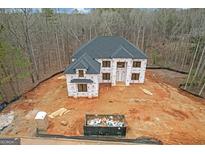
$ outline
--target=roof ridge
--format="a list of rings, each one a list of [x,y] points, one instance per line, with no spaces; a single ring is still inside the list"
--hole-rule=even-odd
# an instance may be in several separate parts
[[[126,48],[121,45],[120,45],[116,51],[115,50],[111,56],[111,59],[115,54],[116,56],[119,51],[120,53],[120,49],[122,49],[132,57],[134,56],[126,49]]]
[[[78,64],[82,64],[86,69],[88,68],[87,64],[86,64],[84,59],[81,59],[79,62],[79,63],[74,66],[78,66]]]
[[[90,60],[89,62],[86,58],[85,61],[96,71],[97,71],[95,67],[93,67],[91,63],[90,64]],[[98,62],[96,60],[92,58],[86,53],[85,52],[85,56],[89,57],[91,59],[96,62]]]
[[[84,63],[85,60],[84,59],[80,57],[80,58],[77,59],[75,64],[70,68],[72,68],[79,64],[80,63],[83,65],[87,68],[89,67],[87,66],[85,66],[85,61]],[[83,60],[83,61],[82,62],[82,60]]]
[[[77,51],[71,56],[73,57],[80,51],[84,48],[90,43],[92,42],[97,38],[99,38],[97,36],[95,37],[82,45],[81,47],[77,49]]]
[[[129,55],[133,57],[133,56],[126,48],[121,45],[120,44],[120,48],[118,50],[121,48],[125,49],[125,50]]]
[[[76,58],[77,59],[83,55],[81,54],[87,53],[90,57],[94,59],[97,58],[110,58],[116,54],[115,52],[121,48],[122,51],[119,52],[121,55],[122,58],[124,54],[125,56],[126,54],[127,58],[134,58],[147,59],[147,57],[144,51],[141,50],[136,46],[127,40],[127,39],[120,36],[96,36],[96,37],[90,40],[86,43],[84,44],[78,49],[76,51],[73,55],[72,58]]]
[[[120,38],[121,38],[127,42],[129,43],[127,44],[129,44],[133,47],[139,50],[140,54],[141,53],[147,58],[146,54],[143,52],[142,51],[141,49],[140,49],[132,43],[127,40],[124,38],[120,36]]]
[[[78,61],[76,59],[72,64],[71,62],[71,65],[68,66],[72,69],[77,63],[78,65]],[[65,71],[66,71],[66,70],[65,69]]]

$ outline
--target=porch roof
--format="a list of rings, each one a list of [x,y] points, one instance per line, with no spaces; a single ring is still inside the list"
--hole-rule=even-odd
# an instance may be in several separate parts
[[[90,79],[73,79],[69,82],[74,83],[92,83],[94,82]]]

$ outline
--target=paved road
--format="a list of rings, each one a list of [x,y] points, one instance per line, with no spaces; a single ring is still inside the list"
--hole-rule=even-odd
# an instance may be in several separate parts
[[[66,139],[52,138],[54,139],[48,138],[35,137],[33,138],[21,138],[21,144],[26,145],[88,145],[86,144],[93,145],[112,145],[116,144],[124,145],[133,144],[131,143],[122,143],[114,142],[98,141],[82,140]]]

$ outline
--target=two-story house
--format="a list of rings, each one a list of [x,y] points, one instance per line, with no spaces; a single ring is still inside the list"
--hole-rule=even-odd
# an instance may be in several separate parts
[[[72,58],[72,62],[65,70],[67,84],[68,96],[79,97],[97,97],[99,93],[99,83],[110,83],[113,87],[119,82],[124,83],[127,87],[131,83],[144,83],[146,66],[147,62],[147,58],[145,54],[124,38],[115,36],[100,36],[102,37],[97,37],[82,46],[73,54]]]

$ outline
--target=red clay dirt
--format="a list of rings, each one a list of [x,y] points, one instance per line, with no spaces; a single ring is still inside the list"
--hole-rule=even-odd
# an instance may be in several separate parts
[[[190,94],[183,92],[176,87],[178,80],[174,79],[174,75],[181,79],[184,77],[178,73],[174,73],[169,71],[159,70],[147,70],[146,75],[146,79],[144,84],[133,84],[127,87],[123,86],[118,86],[112,87],[106,84],[101,84],[100,87],[99,97],[90,99],[88,98],[71,98],[67,96],[66,83],[64,79],[58,79],[62,74],[55,76],[41,84],[32,91],[26,94],[18,101],[8,107],[4,112],[14,111],[16,116],[12,125],[5,129],[2,133],[2,135],[11,136],[31,136],[35,133],[34,117],[28,115],[37,110],[45,111],[49,114],[63,107],[71,111],[63,115],[49,120],[49,124],[48,133],[71,135],[83,135],[83,129],[85,114],[124,114],[128,125],[128,128],[126,138],[136,138],[142,136],[147,136],[156,138],[160,140],[165,144],[205,144],[205,99],[201,99],[193,96]],[[142,89],[148,89],[153,95],[148,95],[143,92]],[[68,125],[64,127],[61,123],[61,121],[67,121]]]

